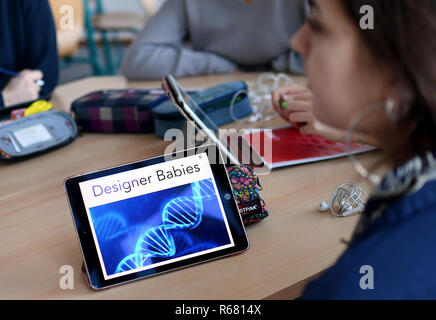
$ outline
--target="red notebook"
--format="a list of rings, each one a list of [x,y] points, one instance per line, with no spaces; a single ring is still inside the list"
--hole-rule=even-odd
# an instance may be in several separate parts
[[[319,136],[309,135],[302,135],[296,127],[285,127],[266,131],[253,129],[244,134],[244,138],[264,161],[267,165],[273,169],[275,168],[300,164],[332,159],[346,156],[350,154],[357,154],[367,152],[376,148],[359,144],[352,144],[350,151],[345,143],[337,142]],[[267,144],[270,144],[271,148]]]

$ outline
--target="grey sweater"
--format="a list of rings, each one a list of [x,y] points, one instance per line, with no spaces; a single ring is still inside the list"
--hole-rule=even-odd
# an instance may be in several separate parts
[[[254,0],[251,4],[241,0],[167,0],[159,12],[152,18],[127,51],[123,63],[123,72],[129,80],[156,79],[170,73],[178,77],[231,72],[238,68],[252,67],[270,65],[275,71],[288,72],[302,73],[302,59],[289,48],[290,39],[304,22],[305,12],[305,0]],[[189,47],[185,44],[189,40]]]

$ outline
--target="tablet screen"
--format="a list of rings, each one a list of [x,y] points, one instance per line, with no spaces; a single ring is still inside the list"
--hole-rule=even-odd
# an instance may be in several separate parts
[[[152,165],[90,180],[79,183],[80,190],[104,279],[108,280],[203,255],[235,246],[217,186],[207,154],[201,153],[188,157]]]

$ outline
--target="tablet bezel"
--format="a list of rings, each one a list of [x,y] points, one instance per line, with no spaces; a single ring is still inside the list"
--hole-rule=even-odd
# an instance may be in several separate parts
[[[162,86],[181,114],[189,121],[193,122],[197,129],[205,133],[212,143],[216,144],[220,151],[224,153],[230,162],[235,165],[242,165],[239,161],[222,143],[219,138],[213,133],[219,129],[204,111],[199,107],[191,97],[192,102],[196,104],[194,110],[191,105],[189,105],[185,99],[184,95],[190,97],[180,86],[172,75],[164,76]],[[201,116],[204,120],[200,119],[199,114],[201,114]],[[204,123],[205,119],[209,124]]]
[[[170,157],[184,157],[205,152],[208,155],[216,185],[219,191],[219,195],[225,212],[233,239],[235,245],[232,247],[160,266],[150,269],[106,280],[104,277],[98,254],[97,248],[93,237],[90,224],[80,189],[79,183],[86,181],[132,170],[164,162],[167,155],[157,157],[72,177],[65,180],[64,184],[72,216],[82,253],[90,286],[95,290],[99,290],[183,268],[216,259],[246,251],[249,247],[247,236],[245,230],[236,201],[233,195],[231,184],[219,150],[216,145],[208,145],[178,152],[174,152]]]

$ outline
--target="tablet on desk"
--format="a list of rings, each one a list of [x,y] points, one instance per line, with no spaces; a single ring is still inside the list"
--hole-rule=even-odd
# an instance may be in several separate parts
[[[215,145],[209,145],[172,154],[70,178],[65,181],[65,187],[91,287],[95,289],[101,289],[245,251],[249,246],[245,231],[225,168],[222,163],[219,151]]]

